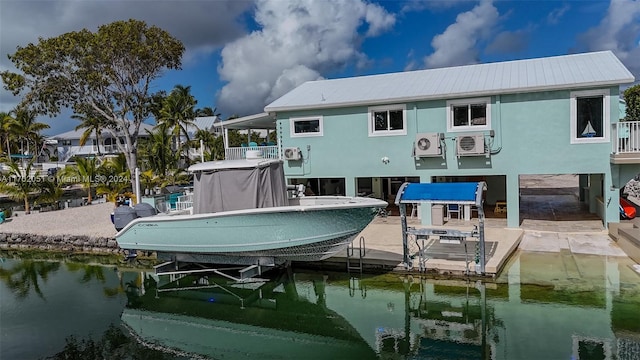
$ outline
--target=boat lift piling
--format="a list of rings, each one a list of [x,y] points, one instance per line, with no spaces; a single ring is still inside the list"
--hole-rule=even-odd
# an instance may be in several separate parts
[[[464,242],[465,250],[465,268],[468,273],[470,261],[467,256],[467,239],[472,237],[478,239],[478,247],[474,258],[475,264],[475,273],[480,274],[486,274],[486,261],[483,198],[483,193],[487,188],[485,182],[463,182],[459,183],[405,183],[400,187],[394,203],[399,206],[401,222],[403,247],[403,259],[405,268],[410,271],[413,267],[412,257],[409,251],[408,240],[409,236],[414,236],[418,239],[422,239],[422,246],[418,244],[418,266],[420,271],[426,271],[426,264],[427,258],[425,242],[430,236],[438,236],[441,242],[448,240],[460,242]],[[425,203],[431,205],[440,204],[444,205],[453,204],[460,206],[477,206],[479,223],[472,231],[464,231],[457,229],[449,229],[440,227],[434,228],[415,228],[407,226],[407,204],[415,204]]]

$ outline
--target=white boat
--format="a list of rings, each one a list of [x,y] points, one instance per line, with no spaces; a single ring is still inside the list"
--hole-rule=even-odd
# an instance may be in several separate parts
[[[388,206],[385,201],[372,198],[339,196],[303,196],[289,197],[281,160],[263,159],[246,159],[198,163],[188,168],[194,175],[193,207],[180,214],[161,214],[135,218],[122,227],[115,237],[119,247],[126,250],[155,251],[160,259],[195,262],[239,264],[280,264],[287,261],[312,261],[323,260],[345,249],[351,242],[374,218],[378,209]],[[118,207],[115,216],[118,221]]]

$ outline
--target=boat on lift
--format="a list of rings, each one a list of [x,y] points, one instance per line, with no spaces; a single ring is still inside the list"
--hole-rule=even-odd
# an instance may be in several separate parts
[[[303,196],[299,190],[297,196],[290,196],[284,175],[282,160],[256,158],[206,162],[193,165],[188,169],[194,175],[193,206],[185,211],[155,214],[147,211],[135,213],[135,208],[116,208],[114,216],[117,232],[116,240],[120,248],[131,252],[140,251],[156,252],[159,259],[184,262],[247,265],[259,264],[276,265],[289,261],[316,261],[326,259],[345,249],[352,241],[374,218],[378,210],[387,206],[386,202],[375,198],[340,196]]]

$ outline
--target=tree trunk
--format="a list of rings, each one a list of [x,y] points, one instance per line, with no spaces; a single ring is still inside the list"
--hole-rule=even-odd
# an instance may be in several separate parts
[[[26,196],[24,200],[25,210],[25,215],[30,214],[30,210],[28,198]]]

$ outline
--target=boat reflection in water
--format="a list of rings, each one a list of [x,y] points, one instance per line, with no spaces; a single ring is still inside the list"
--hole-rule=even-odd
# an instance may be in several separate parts
[[[474,281],[430,278],[392,274],[369,276],[314,272],[268,272],[269,280],[242,284],[212,275],[179,278],[168,275],[161,277],[137,270],[78,263],[0,258],[0,359],[72,358],[82,349],[85,358],[99,358],[94,355],[96,346],[111,357],[167,359],[199,358],[402,359],[593,359],[638,360],[640,356],[640,279],[628,258],[605,256],[582,256],[564,253],[533,253],[519,252],[507,265],[499,278],[485,283]],[[120,331],[121,323],[146,347],[141,347]],[[103,338],[87,343],[101,333]]]
[[[450,281],[438,289],[451,288],[453,297],[447,300],[441,295],[433,297],[434,286],[423,279],[403,278],[399,281],[397,275],[365,279],[352,278],[335,279],[332,284],[328,284],[328,277],[301,273],[293,275],[284,271],[271,281],[248,283],[231,283],[226,278],[211,276],[197,276],[171,277],[162,285],[155,276],[146,276],[144,291],[137,297],[132,295],[121,317],[123,322],[143,343],[185,356],[194,354],[217,358],[288,358],[311,359],[373,359],[385,354],[407,355],[427,352],[440,358],[484,358],[493,351],[486,341],[487,317],[484,293],[485,285],[480,282]],[[367,301],[367,291],[376,292],[375,301]],[[398,297],[398,290],[402,290],[404,297]],[[374,289],[379,284],[384,290]],[[327,292],[332,294],[329,300]]]
[[[346,274],[291,273],[281,272],[268,281],[240,284],[215,276],[171,278],[159,283],[157,277],[145,274],[144,291],[130,297],[121,319],[143,343],[181,354],[218,358],[370,359],[377,358],[422,359],[640,359],[640,278],[627,263],[600,257],[572,257],[573,270],[568,267],[568,259],[561,254],[523,254],[515,259],[501,277],[490,283],[464,280],[441,280],[392,274],[364,277],[350,277]]]
[[[161,347],[172,352],[202,355],[217,358],[288,358],[311,359],[344,358],[362,359],[375,358],[375,353],[352,326],[339,315],[325,306],[320,283],[315,303],[299,294],[294,282],[285,270],[272,280],[246,283],[234,283],[225,278],[213,276],[171,276],[167,284],[158,284],[151,276],[146,279],[146,291],[139,297],[129,299],[129,303],[122,315],[122,320],[143,342]]]

